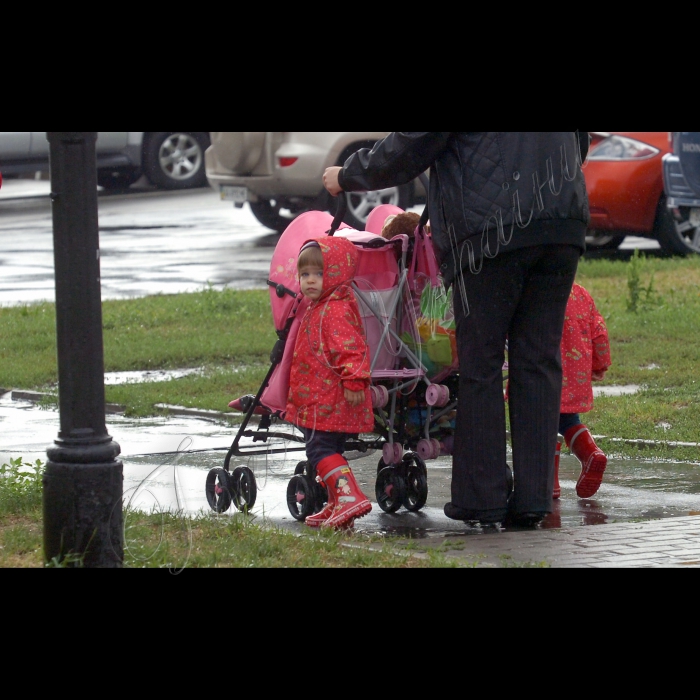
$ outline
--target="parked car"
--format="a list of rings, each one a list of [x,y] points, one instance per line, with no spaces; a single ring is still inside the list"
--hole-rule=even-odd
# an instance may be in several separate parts
[[[663,157],[663,171],[665,192],[667,197],[667,205],[676,223],[679,252],[691,250],[700,254],[700,132],[671,132],[672,150]]]
[[[209,145],[209,132],[98,132],[96,145],[97,184],[106,189],[125,189],[134,183],[144,174],[155,187],[166,189],[179,189],[207,186],[204,164],[204,153]],[[45,132],[0,132],[0,163],[6,176],[49,170],[49,145]]]
[[[322,176],[326,167],[343,164],[347,157],[359,149],[370,146],[391,132],[210,132],[211,144],[205,154],[206,176],[211,187],[220,193],[222,199],[240,208],[247,202],[259,223],[280,233],[299,214],[310,209],[335,212],[336,202],[322,186]],[[425,190],[421,182],[417,180],[406,185],[369,193],[353,193],[348,196],[348,210],[345,221],[353,227],[363,229],[370,211],[380,204],[391,204],[406,209],[425,201]]]
[[[669,132],[591,132],[592,142],[588,158],[583,168],[591,209],[591,222],[587,243],[589,250],[617,248],[627,235],[656,239],[665,252],[682,255],[690,250],[685,237],[678,231],[673,218],[666,205],[663,180],[663,158],[670,150]]]

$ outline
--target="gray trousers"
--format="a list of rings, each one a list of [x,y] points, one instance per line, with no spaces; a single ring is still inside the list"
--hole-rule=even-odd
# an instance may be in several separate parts
[[[581,253],[578,247],[566,245],[542,245],[499,253],[494,259],[484,259],[480,273],[463,272],[454,284],[454,301],[459,362],[459,390],[451,484],[452,504],[480,515],[501,517],[509,507],[513,513],[551,512],[555,454],[561,402],[562,374],[560,347],[566,308]],[[513,455],[514,491],[509,505],[506,475],[506,410],[502,369],[508,341],[509,400],[508,405]]]

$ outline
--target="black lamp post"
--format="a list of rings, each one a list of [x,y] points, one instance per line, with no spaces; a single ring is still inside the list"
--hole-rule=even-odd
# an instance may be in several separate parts
[[[116,459],[121,447],[107,434],[105,419],[104,373],[95,146],[98,132],[47,132],[50,149],[50,170],[55,268],[57,348],[60,431],[52,446],[47,448],[48,459],[43,480],[44,555],[46,563],[56,560],[70,566],[117,568],[123,565],[123,464]]]

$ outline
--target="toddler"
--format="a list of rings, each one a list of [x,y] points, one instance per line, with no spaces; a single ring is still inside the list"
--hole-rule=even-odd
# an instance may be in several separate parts
[[[361,491],[343,454],[346,439],[350,436],[374,430],[374,417],[370,392],[370,360],[360,313],[350,283],[354,276],[358,260],[357,250],[348,240],[341,237],[324,237],[304,243],[297,262],[301,291],[311,301],[301,322],[294,350],[285,420],[298,426],[304,432],[307,457],[316,474],[317,481],[326,485],[329,503],[318,513],[307,517],[304,522],[311,527],[329,527],[337,529],[351,527],[355,520],[368,514],[372,508],[371,503]]]
[[[559,431],[569,449],[581,463],[581,472],[576,485],[577,495],[582,498],[590,498],[599,490],[607,464],[607,457],[596,444],[588,428],[582,422],[579,414],[590,411],[593,407],[592,381],[601,381],[611,364],[609,339],[605,320],[597,309],[593,299],[587,290],[575,282],[568,301],[561,344],[563,375]],[[558,477],[561,442],[558,442],[555,460],[554,498],[559,498],[561,493]]]

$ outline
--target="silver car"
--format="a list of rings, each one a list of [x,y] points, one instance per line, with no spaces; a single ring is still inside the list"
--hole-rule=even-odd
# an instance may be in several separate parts
[[[281,232],[300,213],[312,209],[335,212],[336,200],[328,195],[322,184],[322,175],[327,167],[342,164],[353,153],[362,147],[370,147],[391,132],[210,132],[211,144],[205,153],[206,175],[209,183],[220,195],[222,199],[240,207],[247,203],[257,220],[268,228]],[[348,211],[344,221],[355,228],[363,229],[369,214],[377,205],[390,203],[405,209],[425,201],[425,190],[419,179],[406,185],[373,192],[353,193],[348,196]]]
[[[126,189],[143,175],[156,187],[164,189],[181,189],[207,186],[204,164],[204,153],[210,144],[208,132],[97,132],[96,153],[97,183],[105,189]],[[5,177],[49,170],[49,145],[45,132],[0,132],[0,167]]]

